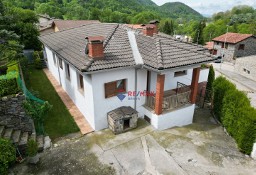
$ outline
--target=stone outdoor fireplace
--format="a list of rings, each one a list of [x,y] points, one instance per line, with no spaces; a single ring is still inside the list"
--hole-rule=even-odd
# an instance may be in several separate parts
[[[132,108],[128,106],[124,106],[111,111],[107,114],[109,127],[115,134],[119,134],[129,130],[133,129],[137,127],[138,113],[137,111]]]

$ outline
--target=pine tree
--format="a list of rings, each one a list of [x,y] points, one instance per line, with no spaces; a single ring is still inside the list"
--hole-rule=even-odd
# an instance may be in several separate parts
[[[205,21],[203,21],[199,22],[196,26],[195,24],[194,30],[195,32],[193,36],[193,43],[195,43],[199,44],[204,45],[205,41],[204,42],[203,31],[206,26],[206,25]]]
[[[211,100],[213,95],[213,83],[215,79],[215,72],[213,67],[211,64],[209,71],[208,80],[206,88],[206,92],[205,99],[207,100]]]
[[[173,35],[174,29],[173,28],[173,24],[172,19],[169,23],[168,19],[164,24],[163,28],[163,32],[170,35]]]

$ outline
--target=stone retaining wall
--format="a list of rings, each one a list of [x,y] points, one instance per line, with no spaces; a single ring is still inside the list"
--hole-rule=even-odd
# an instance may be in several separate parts
[[[29,132],[30,135],[33,131],[33,120],[28,116],[27,116],[23,107],[23,101],[25,100],[25,96],[21,94],[17,94],[17,95],[8,96],[0,98],[0,125],[2,125],[8,128],[12,128],[15,130],[20,130],[24,132]]]

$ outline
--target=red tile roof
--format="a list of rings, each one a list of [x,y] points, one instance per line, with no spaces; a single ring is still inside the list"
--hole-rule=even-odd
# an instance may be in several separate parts
[[[222,42],[233,43],[234,44],[242,41],[248,38],[253,36],[252,34],[248,34],[232,33],[226,33],[226,34],[219,36],[211,40],[215,41],[219,41]]]
[[[100,23],[100,21],[96,20],[54,20],[53,25],[56,25],[60,31],[66,29],[70,28],[74,28],[84,25],[89,24]]]
[[[214,42],[207,42],[205,46],[203,46],[209,50],[212,50],[214,45]]]

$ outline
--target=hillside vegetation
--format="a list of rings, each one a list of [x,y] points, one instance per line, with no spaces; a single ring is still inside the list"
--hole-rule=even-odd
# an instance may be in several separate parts
[[[38,13],[43,14],[47,14],[53,17],[63,19],[88,19],[99,20],[103,22],[135,23],[143,21],[143,23],[147,22],[148,18],[169,18],[178,19],[183,21],[187,21],[193,19],[197,20],[204,18],[200,14],[188,6],[182,3],[167,3],[161,6],[156,5],[155,3],[150,0],[11,0],[4,0],[6,5],[13,5],[17,7],[34,10]]]

